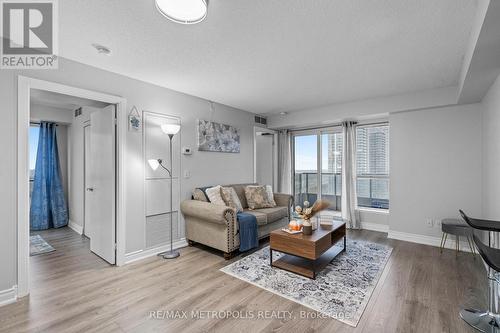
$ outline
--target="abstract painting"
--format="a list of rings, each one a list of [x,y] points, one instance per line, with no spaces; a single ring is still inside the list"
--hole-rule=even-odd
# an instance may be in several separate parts
[[[238,153],[240,152],[240,139],[239,130],[232,126],[213,122],[204,120],[198,120],[198,150],[201,151],[217,152]]]

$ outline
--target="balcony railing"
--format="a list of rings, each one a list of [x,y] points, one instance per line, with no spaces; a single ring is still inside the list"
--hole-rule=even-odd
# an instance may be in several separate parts
[[[389,209],[389,179],[385,177],[358,176],[357,188],[358,196],[358,206],[363,207],[385,209]],[[294,196],[296,204],[301,204],[306,200],[313,204],[318,198],[319,189],[318,186],[318,174],[314,172],[295,172]],[[330,210],[341,210],[342,180],[340,173],[335,173],[321,172],[321,198],[327,200],[331,203]]]

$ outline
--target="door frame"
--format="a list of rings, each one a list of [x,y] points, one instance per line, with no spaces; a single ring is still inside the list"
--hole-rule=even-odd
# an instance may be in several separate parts
[[[273,149],[273,157],[274,161],[273,166],[274,170],[273,171],[273,183],[272,185],[274,190],[277,190],[278,182],[278,131],[270,129],[264,127],[254,126],[253,131],[253,158],[253,180],[256,184],[257,180],[257,176],[256,172],[257,166],[257,147],[256,140],[257,132],[265,132],[272,133],[274,142]]]
[[[117,129],[116,138],[117,150],[116,179],[117,183],[116,202],[116,241],[117,245],[116,256],[116,266],[124,265],[125,251],[125,223],[126,213],[125,206],[126,186],[125,182],[126,166],[126,149],[125,145],[127,122],[126,116],[127,100],[122,97],[70,86],[54,82],[36,79],[18,75],[18,111],[17,144],[17,289],[17,297],[23,297],[29,295],[29,238],[30,234],[29,221],[29,147],[28,135],[30,118],[30,101],[31,89],[35,89],[64,94],[111,104],[116,104],[117,118]]]
[[[317,174],[316,178],[317,178],[318,189],[317,198],[321,200],[322,192],[322,135],[325,134],[341,133],[343,128],[339,125],[340,126],[332,126],[320,128],[292,131],[291,138],[291,155],[292,191],[291,191],[294,198],[296,194],[295,191],[295,137],[299,136],[303,136],[314,135],[317,137],[317,159],[316,157]]]

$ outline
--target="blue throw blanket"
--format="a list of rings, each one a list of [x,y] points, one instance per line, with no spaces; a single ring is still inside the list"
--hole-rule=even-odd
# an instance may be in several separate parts
[[[237,213],[237,219],[239,227],[239,235],[240,245],[239,250],[242,252],[250,250],[250,249],[258,247],[258,243],[257,220],[254,215],[246,213]]]

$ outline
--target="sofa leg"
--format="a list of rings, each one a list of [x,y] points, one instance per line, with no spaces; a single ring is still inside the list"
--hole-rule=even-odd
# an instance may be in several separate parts
[[[233,254],[231,252],[227,253],[229,252],[224,252],[224,253],[223,255],[225,260],[230,260],[233,256]]]
[[[195,242],[191,240],[188,240],[188,246],[190,246],[190,247],[195,245]]]

